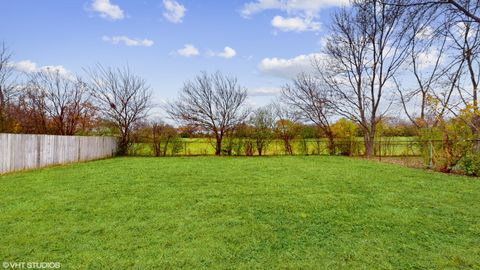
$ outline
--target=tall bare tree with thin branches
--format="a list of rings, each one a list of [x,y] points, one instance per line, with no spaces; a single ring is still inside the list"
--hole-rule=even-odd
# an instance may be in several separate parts
[[[247,97],[247,93],[246,89],[239,85],[236,78],[225,76],[219,72],[210,75],[205,72],[194,79],[185,83],[178,100],[167,105],[166,110],[171,117],[187,125],[193,125],[213,134],[215,138],[215,155],[221,155],[222,147],[222,141],[228,132],[231,132],[234,127],[246,120],[248,112],[245,108],[245,102]]]
[[[29,91],[33,91],[39,97],[43,98],[43,105],[46,114],[52,122],[52,133],[60,135],[74,135],[79,129],[82,117],[91,113],[86,111],[91,109],[89,97],[87,91],[87,87],[80,77],[69,74],[63,74],[57,70],[46,69],[34,73],[30,75],[29,87]]]
[[[435,94],[435,89],[441,88],[440,79],[449,73],[448,67],[445,62],[445,55],[448,50],[448,38],[446,34],[443,20],[434,16],[435,13],[428,10],[420,10],[410,9],[406,22],[409,26],[407,38],[411,38],[408,58],[404,64],[408,67],[403,74],[396,74],[394,82],[398,91],[401,106],[407,117],[414,126],[419,130],[423,128],[436,126],[438,117],[446,111],[444,110],[437,116],[432,115],[429,111],[429,101]],[[409,79],[406,84],[402,83],[405,75],[414,77],[414,83]]]
[[[11,53],[3,42],[0,47],[0,132],[6,131],[7,125],[7,106],[11,101],[14,95],[15,88],[14,77],[14,68],[11,61]]]
[[[96,106],[102,117],[114,124],[120,134],[119,147],[119,154],[124,155],[128,153],[128,149],[131,143],[131,133],[135,125],[147,117],[149,112],[152,107],[151,98],[152,93],[150,88],[144,79],[132,73],[128,67],[122,69],[106,67],[99,65],[94,69],[87,70],[90,79],[89,86],[91,95]]]
[[[407,57],[410,39],[405,38],[405,25],[401,22],[406,8],[399,6],[386,4],[378,0],[359,0],[353,1],[351,7],[344,7],[334,15],[325,50],[327,64],[317,58],[315,62],[319,77],[329,86],[335,99],[332,103],[337,113],[358,123],[364,133],[365,153],[367,157],[374,155],[374,145],[376,133],[376,126],[388,110],[389,106],[387,98],[395,89],[388,84],[393,81],[393,77]]]
[[[282,89],[281,100],[291,108],[297,111],[297,115],[301,117],[303,121],[313,122],[323,133],[328,138],[328,149],[330,154],[334,154],[335,150],[334,134],[331,128],[332,117],[334,112],[331,100],[329,88],[322,83],[322,81],[317,79],[312,76],[305,73],[299,73],[292,83],[285,85]]]
[[[400,2],[393,0],[386,0],[382,3],[389,5],[401,7],[414,7],[417,11],[422,10],[427,10],[441,16],[441,14],[450,13],[455,13],[464,17],[463,21],[468,21],[478,23],[480,23],[480,13],[478,8],[480,7],[480,2],[477,0],[434,0],[428,1],[408,0]]]

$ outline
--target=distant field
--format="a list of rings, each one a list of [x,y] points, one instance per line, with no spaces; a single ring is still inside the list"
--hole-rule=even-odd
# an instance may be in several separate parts
[[[60,262],[63,269],[169,269],[173,268],[264,269],[480,269],[480,183],[477,179],[441,174],[350,158],[317,156],[298,157],[230,157],[119,158],[0,176],[0,260],[9,262],[16,261]]]
[[[410,137],[386,137],[378,140],[376,154],[382,153],[383,156],[417,156],[421,154],[421,147],[416,138]],[[181,139],[182,149],[176,155],[188,156],[211,155],[215,155],[215,143],[213,139],[203,138],[194,138],[190,139]],[[292,141],[293,150],[295,155],[324,155],[328,154],[326,139],[308,139],[304,140],[296,139]],[[338,153],[345,149],[350,149],[356,155],[362,155],[364,150],[362,138],[357,138],[355,142],[337,141]],[[267,147],[264,155],[285,155],[285,148],[282,140],[274,140]],[[151,156],[153,152],[150,144],[135,144],[132,150],[134,155],[147,156]],[[244,150],[237,151],[234,146],[233,155],[244,155]],[[256,150],[253,155],[257,155]]]

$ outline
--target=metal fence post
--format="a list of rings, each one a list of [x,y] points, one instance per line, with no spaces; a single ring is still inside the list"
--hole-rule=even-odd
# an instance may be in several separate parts
[[[433,161],[433,143],[434,142],[430,141],[429,162],[429,167],[431,170],[434,166]]]

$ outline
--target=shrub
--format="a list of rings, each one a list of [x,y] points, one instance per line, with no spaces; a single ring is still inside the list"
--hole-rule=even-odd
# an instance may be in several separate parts
[[[470,153],[461,158],[461,159],[458,163],[457,167],[467,175],[474,176],[479,176],[480,174],[480,155],[478,154],[477,154]]]

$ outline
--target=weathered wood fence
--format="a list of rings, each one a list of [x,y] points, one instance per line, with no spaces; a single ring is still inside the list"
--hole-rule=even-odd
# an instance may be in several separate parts
[[[113,137],[66,136],[44,135],[7,134],[0,134],[0,174],[10,172],[29,169],[39,168],[51,165],[68,163],[98,159],[113,156],[117,150],[117,140]]]

